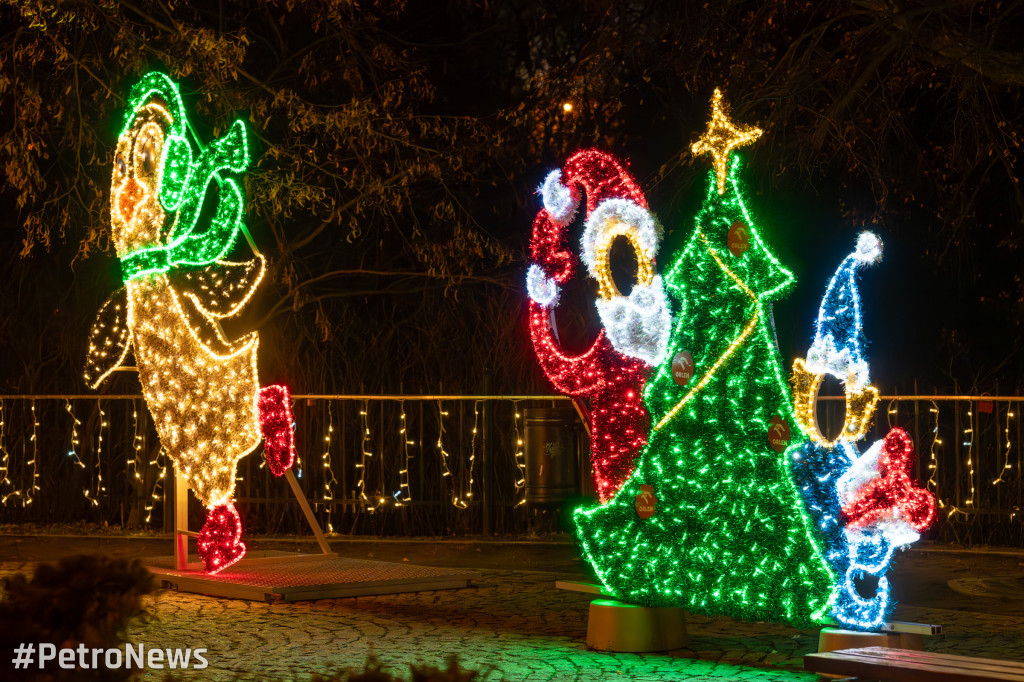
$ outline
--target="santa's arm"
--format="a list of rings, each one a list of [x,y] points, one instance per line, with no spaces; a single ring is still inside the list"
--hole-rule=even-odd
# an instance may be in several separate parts
[[[605,369],[601,359],[611,350],[602,330],[595,342],[586,353],[578,356],[568,356],[563,354],[552,332],[548,319],[551,312],[532,299],[529,304],[530,326],[531,339],[540,364],[546,375],[558,391],[572,395],[581,395],[594,392],[605,385]]]

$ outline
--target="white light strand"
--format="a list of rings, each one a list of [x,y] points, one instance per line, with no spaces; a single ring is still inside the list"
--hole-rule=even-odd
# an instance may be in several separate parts
[[[671,317],[661,278],[654,274],[654,260],[658,250],[659,230],[650,211],[633,201],[617,197],[603,200],[588,217],[581,241],[581,257],[590,275],[598,281],[598,296],[595,302],[602,323],[613,346],[622,354],[640,359],[652,366],[659,365],[666,352],[671,331]],[[626,239],[634,251],[637,264],[636,281],[628,296],[620,292],[611,273],[610,254],[613,243],[619,237]]]
[[[557,281],[553,278],[548,276],[538,264],[531,264],[527,272],[527,290],[530,298],[546,309],[557,305],[560,292]]]
[[[552,222],[561,225],[566,225],[573,221],[579,203],[579,194],[575,188],[564,185],[561,181],[562,174],[560,170],[554,170],[548,175],[540,188],[543,204]]]

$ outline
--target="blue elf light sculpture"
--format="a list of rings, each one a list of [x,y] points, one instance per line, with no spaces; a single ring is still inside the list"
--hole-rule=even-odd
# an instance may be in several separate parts
[[[805,359],[796,359],[792,376],[795,416],[810,440],[794,450],[791,469],[808,511],[824,541],[823,554],[838,578],[838,594],[830,613],[845,629],[876,630],[887,618],[891,606],[887,573],[894,551],[916,541],[934,518],[934,498],[926,491],[916,487],[910,477],[913,451],[910,437],[897,427],[861,455],[854,444],[865,436],[878,400],[878,390],[870,384],[867,362],[863,354],[864,338],[856,275],[860,268],[881,260],[881,242],[873,233],[865,232],[859,235],[855,251],[843,260],[828,285],[819,310],[814,339]],[[844,382],[846,401],[845,424],[837,437],[830,440],[822,436],[816,421],[817,394],[826,373]],[[861,595],[855,581],[869,575],[879,580],[874,596]]]

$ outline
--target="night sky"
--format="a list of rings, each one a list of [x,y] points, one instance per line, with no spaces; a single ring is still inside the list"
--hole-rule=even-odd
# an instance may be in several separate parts
[[[939,392],[1020,392],[1024,369],[1019,340],[1024,316],[1021,246],[1024,208],[1013,164],[1021,158],[1022,82],[1012,69],[980,75],[970,60],[943,53],[944,38],[964,36],[1019,58],[1020,9],[950,8],[922,18],[907,4],[914,31],[870,8],[792,7],[785,3],[707,8],[703,3],[592,4],[498,2],[485,8],[454,2],[439,14],[417,6],[391,11],[347,8],[345,17],[323,14],[319,2],[291,10],[248,3],[217,10],[189,4],[172,13],[80,8],[97,22],[32,24],[30,14],[4,8],[5,44],[25,51],[0,60],[6,90],[0,111],[13,125],[0,138],[8,182],[2,194],[5,296],[0,308],[0,333],[8,349],[0,366],[0,391],[77,391],[80,360],[91,314],[118,283],[117,266],[104,238],[112,151],[122,110],[117,98],[144,69],[163,68],[180,78],[201,134],[209,135],[237,115],[248,120],[260,156],[248,184],[247,223],[271,259],[272,277],[256,307],[270,349],[261,361],[308,390],[354,391],[367,384],[383,390],[441,384],[472,391],[481,366],[495,365],[496,387],[509,392],[544,388],[525,337],[526,246],[543,177],[575,149],[594,145],[626,159],[666,231],[658,264],[664,268],[690,232],[710,164],[687,150],[704,128],[713,86],[723,85],[738,123],[764,126],[763,139],[743,150],[749,204],[771,249],[797,276],[797,287],[773,308],[784,365],[805,354],[824,286],[863,228],[875,230],[885,245],[883,262],[862,272],[860,284],[873,380],[884,393]],[[313,113],[345,111],[352,129],[296,114],[280,93],[291,93]],[[118,28],[139,31],[141,54],[112,50]],[[71,47],[92,78],[46,47],[52,40]],[[207,31],[201,54],[168,25]],[[593,326],[597,317],[580,294],[577,327]],[[803,55],[792,52],[819,25],[821,45]],[[496,320],[484,344],[473,324],[490,315]],[[456,359],[431,339],[441,337],[468,351]],[[388,182],[406,167],[418,169],[399,191]],[[453,131],[425,131],[447,117],[461,121]],[[360,334],[370,325],[392,330],[376,341]],[[883,46],[891,58],[864,63]],[[38,179],[24,171],[26,159],[38,165]],[[385,147],[389,135],[410,146]]]

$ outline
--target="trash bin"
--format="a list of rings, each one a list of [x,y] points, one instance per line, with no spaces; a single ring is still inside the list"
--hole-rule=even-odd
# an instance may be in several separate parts
[[[524,433],[526,501],[535,504],[559,503],[569,498],[579,495],[580,424],[578,414],[574,408],[530,408],[524,410]]]

